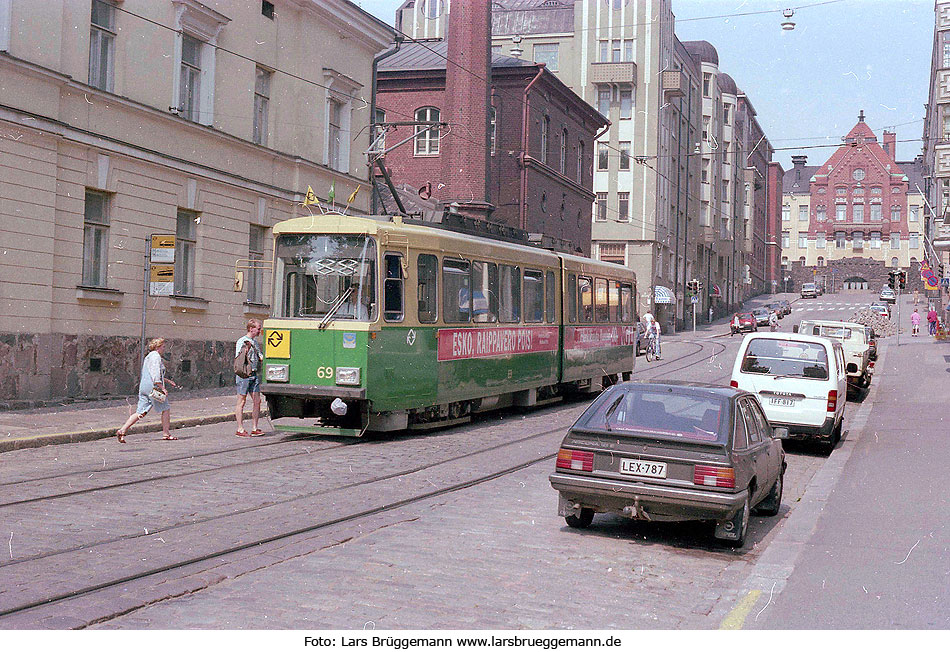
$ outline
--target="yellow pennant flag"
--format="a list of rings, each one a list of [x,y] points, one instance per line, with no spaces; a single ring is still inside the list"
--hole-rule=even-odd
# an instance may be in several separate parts
[[[356,189],[352,192],[350,196],[348,197],[347,204],[348,205],[352,204],[354,202],[361,187],[359,184]]]
[[[314,204],[320,204],[319,200],[314,193],[311,186],[308,185],[306,196],[303,205],[306,206]]]

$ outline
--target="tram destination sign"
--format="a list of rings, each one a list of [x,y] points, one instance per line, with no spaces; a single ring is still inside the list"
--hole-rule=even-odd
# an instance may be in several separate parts
[[[438,361],[445,361],[478,358],[485,358],[509,355],[556,351],[558,344],[558,327],[542,327],[443,329],[438,330]]]

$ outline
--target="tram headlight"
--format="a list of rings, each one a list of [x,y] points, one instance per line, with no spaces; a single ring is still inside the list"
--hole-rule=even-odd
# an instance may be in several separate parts
[[[336,372],[336,385],[360,385],[360,368],[342,367],[337,367]]]
[[[289,366],[284,364],[268,364],[266,367],[265,377],[268,382],[287,382],[289,379]]]

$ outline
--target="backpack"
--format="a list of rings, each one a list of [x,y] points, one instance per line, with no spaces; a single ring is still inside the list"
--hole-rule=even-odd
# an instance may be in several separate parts
[[[252,347],[251,342],[245,342],[239,354],[235,357],[233,365],[235,374],[242,378],[247,378],[255,374],[257,370],[257,366],[253,360],[251,351]]]

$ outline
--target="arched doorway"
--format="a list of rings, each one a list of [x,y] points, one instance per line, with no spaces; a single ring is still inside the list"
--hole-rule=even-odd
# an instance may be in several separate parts
[[[868,290],[868,281],[861,277],[853,276],[846,279],[843,283],[843,290]]]

